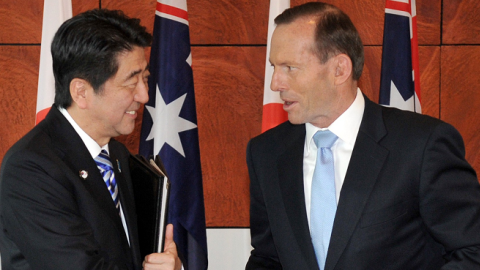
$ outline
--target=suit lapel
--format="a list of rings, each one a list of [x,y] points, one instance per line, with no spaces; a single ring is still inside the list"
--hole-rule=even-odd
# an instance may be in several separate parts
[[[377,143],[386,135],[380,106],[373,103],[365,97],[365,111],[349,165],[342,188],[336,214],[325,267],[325,270],[332,270],[335,266],[348,243],[356,227],[371,192],[388,154],[388,151]]]
[[[75,181],[79,181],[91,195],[93,199],[97,202],[98,207],[104,211],[113,221],[120,233],[125,235],[122,223],[115,207],[114,203],[96,164],[82,140],[70,124],[54,105],[44,121],[51,127],[48,129],[52,132],[51,136],[55,142],[55,145],[60,157],[63,158],[63,162],[69,167],[66,171],[74,173]],[[84,179],[80,175],[81,170],[87,172],[88,176]]]
[[[305,135],[305,125],[300,125],[292,127],[292,134],[283,135],[285,139],[282,143],[286,146],[285,150],[279,157],[277,165],[280,186],[284,204],[291,228],[301,252],[304,256],[305,261],[310,265],[309,269],[318,269],[313,246],[311,240],[306,213],[303,178],[303,159]]]
[[[133,198],[133,194],[130,193],[132,189],[130,185],[130,175],[128,159],[128,155],[125,155],[125,152],[119,147],[117,147],[118,142],[112,139],[109,145],[111,157],[114,169],[119,192],[119,197],[126,223],[130,238],[130,246],[137,246],[136,240],[138,239],[137,232],[137,227],[135,209]]]

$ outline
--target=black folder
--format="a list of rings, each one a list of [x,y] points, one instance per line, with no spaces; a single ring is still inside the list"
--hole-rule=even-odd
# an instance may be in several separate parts
[[[169,190],[170,183],[160,158],[157,156],[154,161],[153,159],[148,160],[139,155],[130,155],[129,163],[136,209],[140,250],[142,258],[149,254],[153,253],[162,252],[164,248],[166,224],[167,225]]]

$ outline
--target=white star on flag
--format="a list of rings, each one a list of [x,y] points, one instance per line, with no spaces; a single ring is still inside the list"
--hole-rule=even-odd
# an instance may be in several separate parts
[[[414,111],[414,103],[412,102],[412,98],[415,98],[415,102],[417,105],[417,111],[421,112],[420,102],[416,93],[411,97],[406,100],[405,100],[396,86],[393,81],[391,81],[390,92],[390,103],[387,107],[394,107],[398,108],[402,110],[407,110]]]
[[[187,93],[167,105],[163,99],[157,83],[156,92],[155,108],[149,106],[145,106],[152,117],[153,123],[152,128],[146,140],[148,141],[154,138],[154,153],[158,153],[165,143],[169,144],[173,148],[184,157],[185,156],[179,133],[185,131],[193,129],[197,127],[197,125],[179,116],[181,108],[182,109]]]

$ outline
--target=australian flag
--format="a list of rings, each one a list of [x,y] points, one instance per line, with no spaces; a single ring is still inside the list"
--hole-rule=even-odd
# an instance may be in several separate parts
[[[421,113],[420,92],[420,82],[418,48],[416,25],[416,17],[415,0],[387,0],[386,3],[384,29],[380,92],[379,104],[389,106]]]
[[[174,238],[185,270],[204,270],[208,267],[205,215],[199,147],[194,89],[187,8],[186,0],[157,0],[153,39],[150,59],[149,100],[145,107],[143,118],[139,153],[146,157],[158,154],[162,160],[171,183],[168,223],[174,224]]]

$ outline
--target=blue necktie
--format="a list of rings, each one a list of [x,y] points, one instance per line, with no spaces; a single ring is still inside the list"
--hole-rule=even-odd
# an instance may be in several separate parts
[[[313,178],[311,192],[310,227],[312,240],[320,270],[324,269],[334,220],[337,206],[336,202],[334,161],[331,149],[338,137],[329,130],[325,130],[316,132],[313,138],[318,149],[315,168]]]
[[[99,169],[105,183],[110,193],[119,214],[120,214],[120,206],[118,198],[118,188],[116,184],[115,177],[112,164],[106,150],[102,150],[100,154],[94,159]]]

